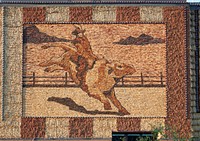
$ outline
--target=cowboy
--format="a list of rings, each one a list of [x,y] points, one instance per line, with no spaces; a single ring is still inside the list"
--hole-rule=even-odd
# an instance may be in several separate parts
[[[77,55],[71,55],[71,56],[70,60],[75,63],[77,64],[76,71],[77,69],[77,77],[80,82],[80,83],[84,83],[81,81],[85,81],[84,78],[86,77],[84,77],[86,73],[89,69],[92,69],[94,64],[97,59],[97,56],[93,54],[90,43],[87,38],[84,34],[86,30],[82,30],[82,27],[80,28],[76,26],[75,25],[75,30],[71,33],[76,36],[74,40],[71,40],[71,43],[76,47],[77,51]]]

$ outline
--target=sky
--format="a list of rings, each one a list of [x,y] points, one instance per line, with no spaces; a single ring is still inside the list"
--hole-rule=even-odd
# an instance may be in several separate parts
[[[200,0],[187,0],[187,2],[200,2]]]

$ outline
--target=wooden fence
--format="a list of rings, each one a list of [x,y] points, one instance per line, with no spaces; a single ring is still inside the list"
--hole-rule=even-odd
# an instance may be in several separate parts
[[[23,76],[23,87],[79,87],[79,86],[75,84],[73,80],[69,77],[68,78],[68,73],[65,73],[64,76],[37,76],[35,72],[33,72],[32,75],[27,76]],[[115,87],[165,87],[166,83],[165,77],[161,72],[159,76],[151,76],[143,75],[143,73],[141,73],[140,76],[126,76],[120,79],[119,80],[116,84]]]

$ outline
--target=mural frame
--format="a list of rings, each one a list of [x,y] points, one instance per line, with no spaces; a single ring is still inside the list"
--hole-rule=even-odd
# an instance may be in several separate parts
[[[167,26],[166,31],[167,37],[166,35],[167,57],[166,55],[167,62],[166,64],[168,69],[166,69],[168,75],[172,68],[176,73],[182,76],[184,78],[178,77],[177,80],[172,77],[174,76],[166,75],[167,81],[170,85],[167,86],[167,116],[165,119],[165,124],[174,125],[179,129],[182,136],[186,136],[188,137],[191,131],[190,127],[191,121],[190,113],[187,111],[190,111],[190,107],[188,105],[190,99],[189,94],[189,81],[188,77],[189,71],[188,67],[189,61],[187,52],[189,49],[188,39],[187,37],[188,29],[186,25],[187,21],[187,15],[188,11],[186,6],[169,6],[163,7],[164,11],[163,21]],[[82,134],[78,133],[78,127],[74,127],[73,124],[69,125],[69,138],[93,138],[92,132],[93,124],[87,126],[88,122],[92,122],[95,118],[83,118],[85,117],[77,118],[72,117],[68,118],[70,123],[76,122],[77,123],[82,123],[83,129],[89,129],[89,133],[84,133]],[[37,122],[34,122],[35,124],[29,126],[36,129],[31,132],[22,133],[21,138],[31,138],[36,137],[41,138],[45,138],[44,132],[38,135],[35,133],[41,128],[34,128],[39,127],[45,125],[46,118],[40,117],[32,118],[34,117],[23,117],[23,114],[21,117],[21,131],[25,131],[24,126],[33,121],[40,121],[41,125],[35,126]],[[176,32],[180,31],[183,33],[183,37],[181,37],[182,44],[180,44],[179,48],[180,50],[173,50],[172,45],[179,42],[170,42],[173,40],[169,37],[172,35],[171,29],[173,26],[173,20],[167,20],[169,19],[173,19],[172,14],[181,14],[181,18],[178,22],[182,21],[181,26],[183,27],[175,27]],[[141,128],[136,128],[132,129],[129,125],[134,124],[141,122],[141,118],[130,118],[120,117],[116,118],[118,127],[117,126],[117,131],[137,131]],[[178,84],[182,90],[178,89],[176,96],[174,93],[175,87]],[[3,105],[4,97],[4,92],[3,90],[2,99],[2,111],[4,111],[4,104]],[[45,23],[41,21],[42,22],[23,22],[24,25],[28,23],[32,24],[39,23]],[[171,59],[175,59],[176,65],[174,69],[173,63],[169,62]],[[7,120],[4,116],[4,112],[2,114],[2,122]],[[181,60],[183,64],[177,64],[177,60],[175,57],[177,57],[179,61]],[[174,58],[173,54],[177,52],[182,55],[175,56]],[[3,54],[3,67],[5,64],[5,58]],[[81,18],[80,22],[75,21],[74,23],[79,23],[83,22]],[[3,72],[3,81],[5,81],[6,75],[5,77]],[[121,21],[126,24],[128,22],[124,22],[122,18]],[[177,99],[177,96],[179,96],[180,100]],[[120,125],[125,125],[121,128]],[[3,44],[3,51],[5,48]],[[179,83],[173,83],[173,81],[177,82]],[[117,20],[117,24],[120,20]],[[23,113],[23,107],[21,112]],[[26,135],[30,133],[30,136]],[[120,7],[119,5],[115,7]],[[3,29],[5,26],[3,24]],[[3,31],[3,36],[5,34]],[[1,85],[4,87],[4,84]],[[177,84],[175,86],[173,84]]]
[[[56,24],[75,24],[161,24],[165,25],[165,38],[166,36],[165,45],[165,57],[167,53],[167,34],[166,23],[164,22],[25,22],[24,21],[23,26],[29,24],[49,24],[47,25]],[[166,75],[165,74],[165,79],[166,87],[165,85],[166,90],[166,94],[165,92],[166,98],[166,116],[149,116],[145,117],[141,116],[137,117],[138,116],[132,118],[166,118],[167,116],[167,84],[167,75]],[[26,106],[25,105],[25,94],[23,91],[22,96],[23,94],[22,99],[22,117],[29,118],[29,117],[31,118],[35,117],[36,118],[40,118],[40,116],[26,116],[24,115],[24,111]],[[120,116],[103,116],[105,118],[115,118],[119,117],[120,119]],[[23,63],[24,65],[24,60],[26,52],[24,50],[24,45],[23,48]],[[166,63],[165,66],[165,73],[167,74],[167,62],[167,58],[165,58]],[[44,116],[47,118],[60,118],[60,116],[58,117]],[[90,117],[93,118],[101,118],[101,116],[89,116]],[[81,116],[83,118],[88,118],[88,117],[88,116]],[[50,88],[52,86],[48,86],[48,85],[46,86],[41,86],[44,87],[48,87]],[[24,70],[22,67],[22,74],[24,74]],[[71,116],[63,116],[67,118],[71,117]],[[81,117],[79,116],[72,116],[73,117]],[[26,87],[21,86],[24,88]],[[22,43],[23,45],[23,40]],[[22,79],[23,81],[23,78]]]

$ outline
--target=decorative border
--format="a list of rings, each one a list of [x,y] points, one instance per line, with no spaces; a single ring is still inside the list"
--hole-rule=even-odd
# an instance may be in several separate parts
[[[3,56],[3,80],[4,78],[3,83],[3,87],[2,102],[2,121],[5,120],[5,121],[7,120],[5,116],[5,108],[4,110],[5,104],[5,99],[6,101],[5,96],[6,95],[5,88],[5,84],[4,84],[7,79],[5,73],[6,73],[5,66],[6,66],[5,62],[7,61],[6,58],[7,60],[6,53],[6,46],[5,48],[6,42],[5,44],[6,40],[5,35],[9,35],[7,34],[6,33],[6,29],[5,31],[6,27],[8,30],[10,27],[13,28],[19,28],[21,31],[23,27],[22,28],[22,24],[21,23],[21,27],[20,29],[20,25],[16,26],[12,26],[8,25],[11,23],[7,23],[6,25],[6,8],[9,9],[9,7],[4,6],[3,9],[3,51],[4,49]],[[19,82],[19,84],[21,89],[20,91],[20,95],[22,92],[22,81]],[[21,103],[21,98],[19,102],[18,100],[17,103]],[[22,108],[21,106],[20,106],[19,110],[20,108],[20,112]],[[16,7],[19,9],[20,9],[20,7]],[[21,117],[21,112],[20,114]],[[22,51],[21,49],[20,51]],[[23,41],[23,38],[22,39]]]
[[[69,0],[68,2],[66,1],[37,1],[38,2],[34,1],[15,1],[17,0],[10,1],[2,0],[2,3],[5,4],[160,4],[158,3],[165,4],[185,4],[187,3],[186,0],[170,0],[172,1],[168,0],[169,1],[162,0],[158,1],[160,0],[146,0],[148,1],[142,0],[137,0],[133,1],[129,0],[125,1],[121,0],[122,1],[118,0],[111,1],[101,0],[84,0],[86,1],[82,0],[78,1]]]
[[[26,24],[166,24],[166,22],[24,22],[23,25]]]
[[[191,97],[190,99],[191,94],[190,89],[191,82],[190,75],[190,18],[189,14],[190,10],[189,7],[186,7],[185,12],[186,12],[185,16],[186,26],[185,24],[186,32],[185,30],[186,37],[185,35],[186,49],[185,53],[186,55],[186,71],[187,69],[186,74],[187,75],[186,79],[187,77],[186,82],[187,82],[186,85],[187,88],[186,93],[187,97],[186,95],[186,100],[187,108],[186,106],[187,118],[190,119],[191,119],[191,111],[190,107],[191,103]]]
[[[2,94],[1,98],[2,102],[1,100],[2,104],[1,106],[2,110],[1,108],[2,112],[2,117],[1,117],[3,122],[4,118],[4,90],[5,92],[4,88],[5,78],[4,77],[5,73],[4,75],[5,71],[5,51],[4,47],[5,41],[4,37],[5,33],[4,24],[5,19],[4,15],[4,11],[5,7],[2,7]]]
[[[68,137],[60,137],[62,138],[56,137],[51,138],[46,138],[46,129],[48,129],[47,122],[47,120],[50,118],[22,118],[22,124],[21,128],[25,128],[24,127],[26,128],[21,130],[24,131],[26,131],[26,132],[27,133],[22,132],[22,138],[25,139],[37,138],[56,139],[81,139],[79,138],[86,139],[96,139],[101,137],[94,137],[94,125],[95,121],[93,117],[89,117],[87,118],[53,118],[51,119],[55,119],[56,122],[59,119],[67,120],[68,124]],[[143,118],[125,118],[121,117],[123,118],[115,118],[115,122],[116,130],[110,130],[110,134],[111,136],[111,132],[115,132],[122,131],[126,132],[143,131],[141,127]],[[160,119],[161,121],[160,123],[164,124],[165,118],[158,118],[155,120]],[[97,119],[107,119],[105,120],[114,119],[112,118],[96,118]],[[53,121],[53,128],[55,129],[59,127],[55,127],[54,122]],[[43,133],[41,134],[35,134],[38,132]],[[152,120],[148,118],[144,118],[145,119],[149,119],[150,121]],[[36,122],[34,121],[38,121],[38,125]],[[32,129],[31,131],[32,127],[34,127],[33,131]],[[29,121],[28,123],[25,121]],[[30,125],[28,124],[30,121]],[[30,130],[30,131],[28,131],[26,130]],[[86,131],[86,132],[83,131],[87,130]],[[137,126],[132,126],[135,125]],[[27,127],[28,125],[28,129]]]
[[[188,76],[187,78],[189,71],[188,73],[187,64],[188,63],[187,56],[188,44],[186,38],[187,40],[187,24],[186,26],[187,20],[186,21],[187,11],[187,7],[185,6],[181,6],[177,7],[174,7],[174,13],[176,16],[179,11],[181,14],[180,16],[185,19],[180,19],[182,20],[178,22],[181,22],[182,29],[180,27],[180,26],[177,26],[176,31],[181,29],[181,33],[183,29],[184,31],[184,37],[180,37],[185,39],[184,40],[178,47],[180,48],[176,49],[174,49],[171,51],[171,55],[173,52],[173,54],[177,52],[174,51],[180,50],[181,55],[177,54],[176,54],[182,63],[185,63],[183,67],[183,65],[178,65],[178,70],[176,70],[176,74],[177,73],[180,75],[178,81],[176,82],[182,82],[178,85],[177,90],[177,93],[176,90],[175,92],[176,88],[171,85],[173,84],[170,84],[170,92],[171,104],[174,104],[173,106],[170,105],[168,109],[169,110],[168,113],[169,115],[167,119],[166,120],[166,124],[178,129],[178,132],[180,132],[182,136],[186,136],[187,137],[191,135],[191,129],[190,124],[191,126],[191,120],[190,122],[191,117],[189,116],[188,118],[188,113],[187,108],[189,108],[191,107],[188,107],[188,103],[187,99],[188,95]],[[176,22],[172,22],[169,26],[172,31],[172,25]],[[177,60],[175,60],[174,65],[176,65],[179,61]],[[176,99],[179,104],[175,104],[175,99]],[[174,80],[172,76],[170,81]],[[181,100],[184,100],[184,104],[183,101],[181,104]],[[172,55],[173,58],[176,58],[174,57],[176,56]],[[168,9],[170,9],[170,7],[165,8]],[[183,110],[183,107],[185,107],[185,110]],[[184,77],[186,78],[182,79],[180,79]],[[173,93],[172,89],[173,91],[174,89],[174,95]],[[175,108],[176,108],[176,110],[172,110]],[[170,18],[174,18],[172,17],[167,17]],[[184,54],[183,53],[183,48],[184,50]],[[179,95],[179,98],[176,96]],[[177,43],[178,45],[178,42],[174,42]],[[179,36],[181,36],[180,33]],[[170,47],[171,49],[173,48],[171,47]]]
[[[190,111],[188,105],[188,100],[190,100],[189,95],[190,97],[190,89],[188,87],[189,82],[190,84],[190,80],[188,76],[189,76],[190,72],[188,68],[190,66],[189,63],[188,56],[189,58],[188,54],[189,48],[188,39],[189,39],[187,35],[188,35],[188,24],[187,26],[188,20],[188,16],[187,18],[188,14],[188,10],[187,12],[188,8],[186,7],[185,6],[184,13],[184,19],[185,25],[184,23],[185,35],[184,39],[185,41],[185,71],[186,69],[185,73],[186,77],[185,80],[186,84],[185,82],[186,92],[186,97],[185,101],[186,105],[186,117],[189,118],[191,117],[188,117],[188,111]]]
[[[21,114],[22,118],[24,116],[25,104],[25,94],[23,86],[23,82],[24,68],[24,61],[25,63],[24,58],[25,54],[24,56],[25,53],[23,41],[24,31],[23,33],[24,27],[24,23],[22,23],[22,36],[21,34],[22,38],[22,69],[21,67],[22,77],[21,75],[22,82],[21,87],[22,87],[21,91],[22,89],[21,93],[22,95],[22,99]]]

